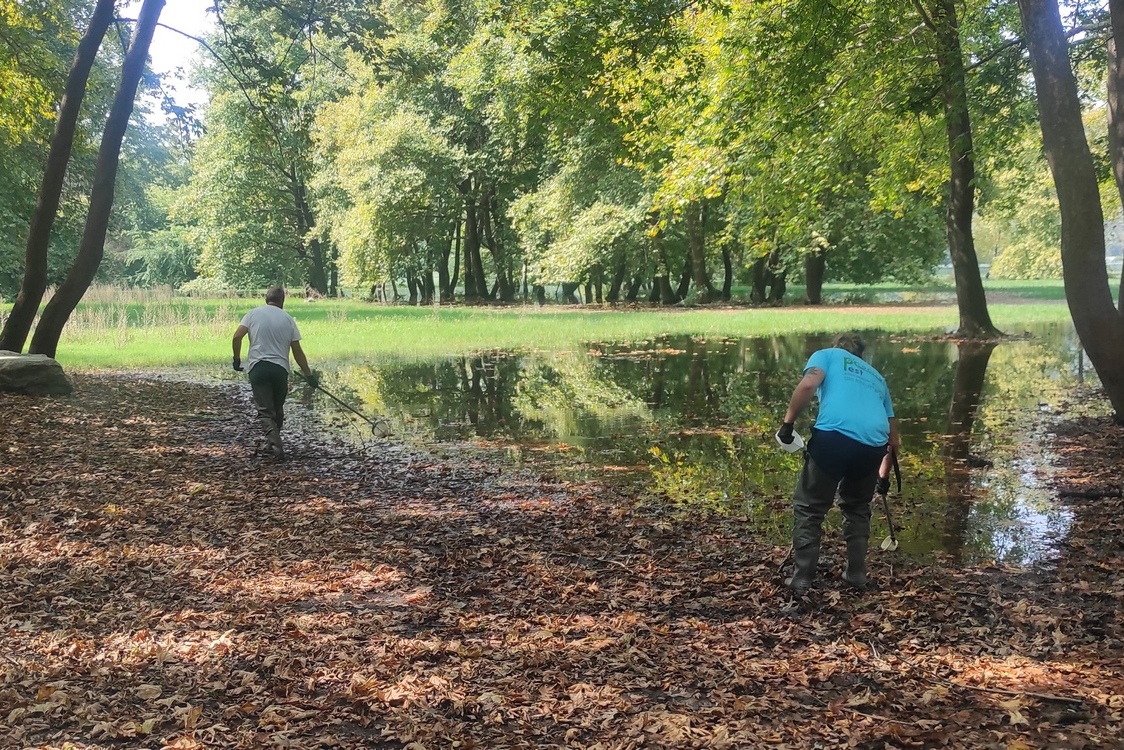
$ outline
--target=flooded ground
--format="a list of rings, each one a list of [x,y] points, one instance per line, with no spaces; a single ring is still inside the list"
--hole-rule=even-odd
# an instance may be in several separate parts
[[[625,493],[677,505],[709,504],[743,515],[758,532],[782,543],[788,534],[788,500],[801,458],[778,451],[772,437],[809,353],[828,344],[828,337],[800,335],[757,339],[670,338],[627,343],[593,342],[581,353],[501,352],[421,364],[345,364],[326,368],[325,387],[371,415],[386,415],[400,439],[437,448],[470,445],[503,461],[596,478]],[[916,557],[947,556],[952,562],[1025,564],[1048,559],[1054,542],[1066,533],[1071,520],[1042,482],[1052,458],[1038,446],[1039,431],[1049,428],[1046,414],[1066,409],[1065,392],[1090,375],[1071,326],[1042,327],[994,346],[869,334],[869,359],[889,380],[903,435],[901,495],[890,495],[902,552]],[[339,412],[334,423],[345,424],[354,417],[327,398],[305,396],[307,406]],[[884,515],[876,511],[875,535],[886,534]],[[807,436],[811,421],[807,414],[796,429]]]

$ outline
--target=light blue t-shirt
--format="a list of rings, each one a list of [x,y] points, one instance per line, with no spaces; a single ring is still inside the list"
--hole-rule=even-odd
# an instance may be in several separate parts
[[[830,348],[813,352],[804,369],[816,367],[824,371],[825,377],[818,390],[819,410],[815,425],[815,429],[842,433],[868,446],[881,446],[887,444],[889,437],[889,418],[894,416],[889,390],[883,376],[861,358],[841,348]]]

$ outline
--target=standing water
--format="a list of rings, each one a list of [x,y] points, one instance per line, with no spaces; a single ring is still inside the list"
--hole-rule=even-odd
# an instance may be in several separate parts
[[[746,515],[755,532],[784,543],[789,532],[789,498],[802,458],[779,451],[772,440],[809,353],[828,345],[831,337],[795,335],[753,339],[666,338],[628,343],[591,343],[581,352],[497,352],[420,364],[340,364],[326,383],[390,417],[405,438],[428,444],[470,444],[507,460],[595,478],[632,495],[673,505],[705,505]],[[1067,532],[1071,518],[1042,484],[1052,459],[1037,439],[1085,370],[1072,327],[1060,325],[1034,329],[1033,334],[995,344],[957,343],[866,333],[869,360],[888,380],[902,431],[902,493],[891,496],[902,553],[920,557],[941,555],[965,564],[990,560],[1021,565],[1049,557],[1054,542]],[[814,406],[796,426],[799,433],[809,435]],[[880,508],[875,507],[875,540],[886,531]]]

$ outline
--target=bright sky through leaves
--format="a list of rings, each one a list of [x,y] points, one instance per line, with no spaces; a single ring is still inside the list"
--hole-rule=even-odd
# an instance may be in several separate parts
[[[169,0],[161,15],[161,26],[156,29],[150,55],[153,72],[172,74],[171,86],[175,88],[174,97],[179,104],[203,104],[206,100],[206,92],[191,88],[187,79],[192,63],[200,49],[196,42],[166,27],[170,27],[197,37],[205,36],[214,26],[214,15],[206,11],[213,5],[212,0]],[[130,2],[121,13],[124,17],[135,18],[140,6],[140,2]],[[177,68],[183,68],[182,74],[176,75]]]

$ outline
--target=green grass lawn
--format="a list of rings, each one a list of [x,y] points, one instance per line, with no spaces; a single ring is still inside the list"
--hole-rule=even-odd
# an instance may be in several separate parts
[[[384,306],[350,299],[309,301],[291,298],[285,307],[298,320],[310,360],[315,362],[383,359],[424,360],[492,349],[531,349],[564,350],[596,341],[639,341],[666,334],[734,337],[826,332],[845,329],[878,330],[896,333],[940,333],[954,330],[958,319],[954,304],[923,305],[923,297],[952,287],[849,286],[830,285],[828,292],[843,295],[862,291],[884,295],[916,295],[919,300],[906,306],[884,303],[867,306],[837,303],[811,308],[792,303],[780,308],[723,307],[613,310],[595,306],[429,307]],[[71,318],[57,354],[64,366],[77,369],[152,368],[222,364],[230,360],[230,338],[243,313],[260,302],[253,300],[173,298],[141,301],[85,301]],[[1069,320],[1066,306],[1048,302],[1061,291],[1061,283],[1022,282],[1018,285],[989,283],[989,288],[1028,298],[1027,303],[990,305],[991,317],[1002,330],[1018,332],[1021,325]]]

